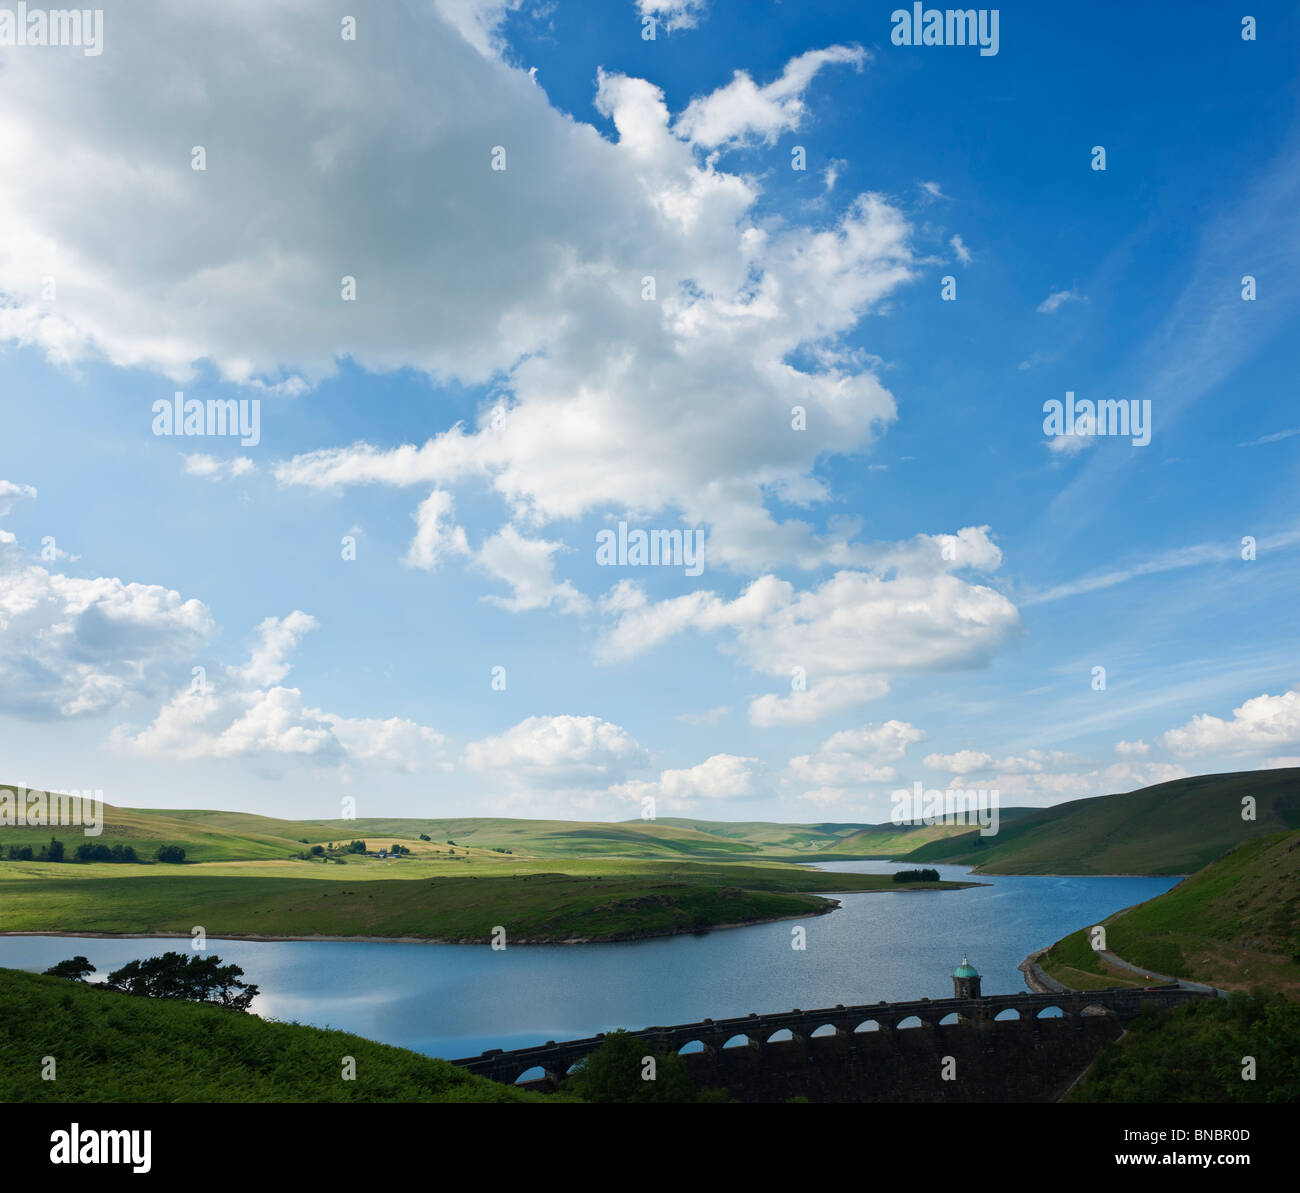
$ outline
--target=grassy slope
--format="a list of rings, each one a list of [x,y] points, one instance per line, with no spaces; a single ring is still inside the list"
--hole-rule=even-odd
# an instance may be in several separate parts
[[[0,968],[0,1090],[9,1102],[526,1102],[555,1100],[469,1075],[449,1063],[337,1031],[265,1021],[255,1016],[183,1002],[156,1000],[109,992],[64,980]],[[42,1081],[43,1057],[56,1058],[56,1080]],[[355,1081],[341,1080],[344,1056],[355,1058]]]
[[[1128,961],[1161,973],[1224,988],[1284,993],[1292,998],[1300,994],[1300,832],[1275,834],[1248,841],[1161,896],[1121,912],[1105,922],[1108,949]],[[1042,963],[1047,971],[1069,985],[1090,988],[1082,979],[1090,978],[1103,985],[1116,980],[1092,951],[1082,930],[1057,943]]]
[[[839,838],[834,845],[826,847],[819,856],[827,860],[869,857],[891,859],[908,856],[923,845],[942,842],[965,834],[967,830],[964,825],[882,824],[867,826],[861,826]],[[1000,822],[1008,823],[1038,810],[1027,808],[1005,808],[999,810]]]
[[[650,822],[639,820],[611,823],[470,818],[438,820],[389,819],[317,822],[336,834],[417,836],[422,831],[438,841],[450,840],[486,849],[499,847],[540,856],[737,857],[801,860],[895,856],[921,843],[959,833],[960,826],[913,826],[842,824],[788,824],[765,822],[720,822],[667,817]],[[1011,818],[1020,810],[1010,809],[1004,814]]]
[[[890,856],[920,843],[957,832],[957,826],[901,827],[892,825],[828,824],[805,825],[758,822],[712,822],[669,818],[608,823],[491,818],[372,818],[344,820],[291,821],[238,812],[191,809],[134,809],[104,805],[105,826],[99,842],[133,844],[144,861],[150,859],[159,844],[181,844],[191,861],[275,859],[290,856],[309,844],[360,838],[378,844],[385,839],[412,841],[425,833],[440,847],[450,840],[480,850],[509,849],[515,853],[547,857],[612,857],[785,858]],[[45,843],[52,831],[72,847],[81,841],[72,831],[26,826],[0,828],[0,846],[28,844],[35,848]]]
[[[378,840],[387,835],[417,837],[424,832],[436,842],[450,841],[480,849],[506,848],[518,853],[541,856],[591,856],[670,857],[751,856],[792,851],[766,848],[755,839],[738,840],[704,833],[665,821],[602,823],[485,818],[427,820],[384,818],[317,822],[317,829],[324,827],[337,839],[346,835]]]
[[[1077,990],[1105,989],[1111,986],[1141,987],[1151,984],[1147,979],[1137,977],[1126,971],[1104,965],[1090,944],[1087,929],[1080,929],[1057,942],[1037,959],[1041,968],[1066,985]]]
[[[0,931],[75,931],[120,933],[183,932],[200,923],[210,934],[257,935],[417,936],[445,940],[482,941],[500,924],[513,940],[567,940],[665,934],[724,924],[820,913],[831,905],[811,892],[900,889],[887,875],[846,875],[777,863],[606,858],[584,859],[529,858],[478,851],[454,857],[427,855],[393,862],[357,857],[341,865],[302,861],[213,863],[181,866],[96,864],[0,863]]]
[[[213,861],[285,858],[303,849],[303,839],[312,844],[361,838],[379,844],[385,838],[416,841],[423,832],[441,846],[449,840],[481,850],[501,848],[538,856],[793,856],[833,845],[838,836],[817,826],[709,823],[707,830],[674,820],[599,823],[492,818],[380,818],[341,820],[291,821],[238,812],[190,809],[134,809],[104,805],[104,831],[97,840],[110,845],[120,842],[134,845],[143,859],[151,856],[160,843],[183,845],[189,861]],[[26,826],[0,828],[0,846],[28,844],[38,848],[54,833],[72,848],[81,838],[71,830]],[[850,831],[864,826],[839,826]]]
[[[909,863],[946,862],[975,865],[991,874],[1174,874],[1196,872],[1227,850],[1247,840],[1282,830],[1300,828],[1300,770],[1292,768],[1186,778],[1129,793],[1073,801],[1024,815],[1002,826],[999,835],[981,840],[973,833],[922,846],[905,857]],[[1243,822],[1241,798],[1250,795],[1257,799],[1257,820]]]
[[[133,845],[142,859],[150,858],[160,844],[178,844],[186,848],[187,860],[204,861],[283,858],[303,849],[301,837],[313,842],[329,840],[329,831],[313,824],[278,820],[255,815],[194,810],[160,810],[123,808],[105,804],[103,832],[99,837],[85,839],[108,845],[120,843]],[[13,826],[0,827],[0,846],[19,845],[41,846],[53,835],[64,842],[70,853],[83,839],[79,830],[59,827]]]

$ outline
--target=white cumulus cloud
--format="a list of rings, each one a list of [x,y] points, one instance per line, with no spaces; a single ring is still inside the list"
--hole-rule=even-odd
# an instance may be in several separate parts
[[[1208,714],[1199,714],[1183,726],[1170,730],[1161,736],[1160,742],[1174,753],[1186,757],[1217,753],[1232,755],[1270,752],[1300,742],[1300,692],[1294,689],[1278,695],[1263,694],[1247,700],[1227,720]]]

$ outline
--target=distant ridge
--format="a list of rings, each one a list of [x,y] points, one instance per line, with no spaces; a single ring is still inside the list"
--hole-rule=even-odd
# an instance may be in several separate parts
[[[1262,835],[1300,828],[1300,767],[1189,777],[1130,792],[1077,800],[1030,812],[1006,822],[996,836],[981,838],[976,830],[922,845],[905,856],[907,861],[967,864],[989,874],[1189,874],[1201,869],[1233,847]],[[1243,799],[1253,796],[1255,820],[1243,820]]]
[[[601,822],[478,817],[287,820],[222,810],[138,809],[104,805],[103,844],[132,844],[146,861],[161,843],[183,845],[189,861],[269,860],[294,857],[308,844],[364,838],[406,839],[419,851],[431,852],[453,840],[459,848],[544,857],[816,861],[874,858],[969,865],[994,874],[1170,874],[1195,872],[1237,844],[1263,834],[1300,828],[1300,767],[1185,778],[1128,793],[1081,799],[1045,808],[1000,808],[1000,832],[986,839],[963,825],[735,822],[687,818]],[[43,844],[51,834],[49,827],[0,827],[0,844]],[[1242,799],[1249,795],[1256,800],[1256,820],[1242,821]]]

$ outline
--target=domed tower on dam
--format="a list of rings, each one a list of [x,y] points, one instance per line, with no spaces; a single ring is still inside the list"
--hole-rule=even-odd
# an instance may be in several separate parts
[[[981,977],[977,969],[969,964],[967,957],[963,955],[962,962],[953,973],[954,997],[961,998],[981,998]]]

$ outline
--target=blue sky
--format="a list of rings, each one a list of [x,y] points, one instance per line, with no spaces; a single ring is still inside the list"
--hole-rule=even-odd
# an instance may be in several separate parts
[[[660,816],[886,821],[890,791],[912,785],[998,788],[1004,804],[1047,804],[1204,772],[1300,764],[1297,646],[1300,253],[1294,10],[1259,6],[1257,38],[1243,41],[1239,14],[1143,9],[1111,25],[1044,5],[1001,6],[999,51],[891,43],[891,5],[460,1],[355,6],[355,41],[313,4],[246,2],[207,11],[105,4],[104,50],[0,46],[0,778],[149,806],[214,806],[293,816],[392,815],[638,816],[649,798]],[[619,525],[702,532],[705,567],[600,565],[596,533]],[[261,441],[153,434],[155,401],[259,401]],[[1149,401],[1151,438],[1044,435],[1044,402]]]

